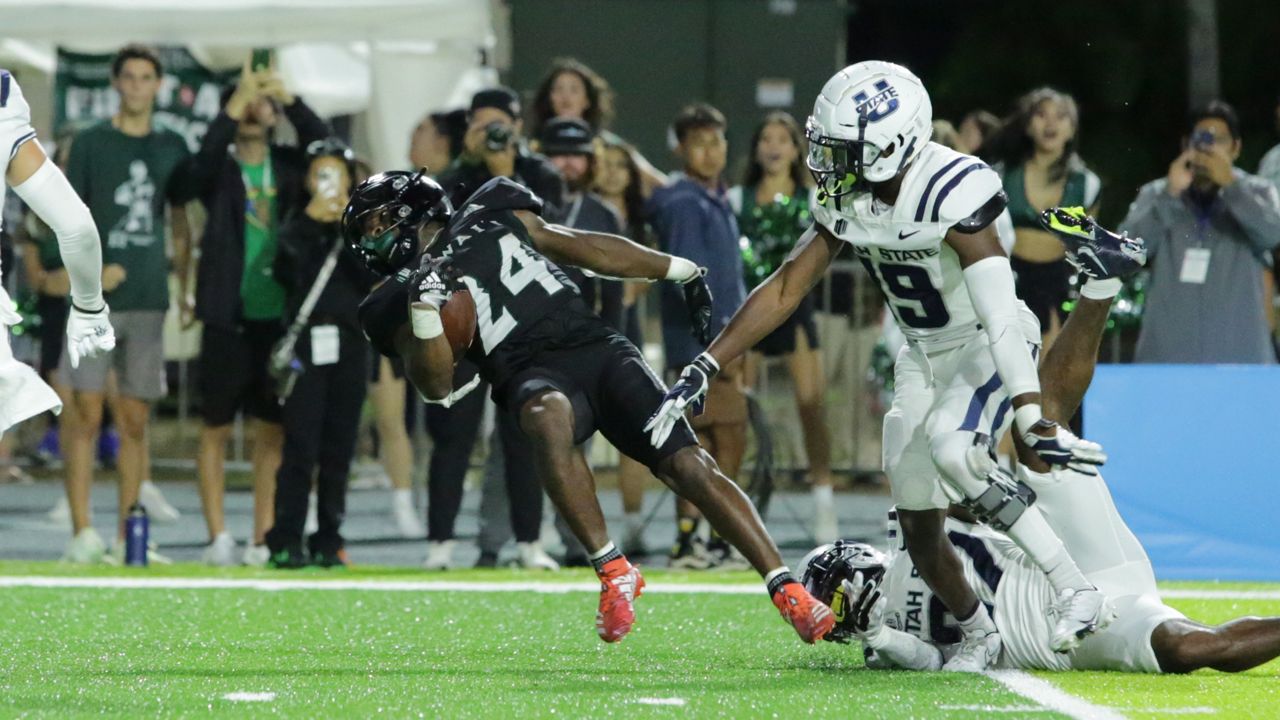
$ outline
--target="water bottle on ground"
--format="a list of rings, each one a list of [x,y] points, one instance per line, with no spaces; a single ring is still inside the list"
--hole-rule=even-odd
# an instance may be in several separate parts
[[[135,503],[130,507],[125,526],[125,564],[131,566],[146,566],[148,562],[147,555],[149,536],[149,520],[145,508],[139,503]]]

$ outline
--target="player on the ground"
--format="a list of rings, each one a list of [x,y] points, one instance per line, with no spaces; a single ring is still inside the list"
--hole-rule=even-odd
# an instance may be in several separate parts
[[[994,531],[953,518],[947,521],[948,540],[961,554],[967,580],[984,602],[992,605],[1004,645],[999,665],[1024,669],[1186,672],[1205,667],[1231,672],[1246,670],[1280,655],[1280,618],[1242,618],[1214,627],[1194,622],[1161,602],[1149,558],[1118,513],[1106,485],[1096,470],[1052,469],[1032,453],[1020,452],[1022,480],[1037,493],[1037,503],[1089,580],[1105,592],[1118,612],[1116,620],[1068,654],[1053,653],[1046,641],[1046,611],[1055,599],[1049,580],[1008,538]],[[891,513],[891,558],[864,544],[819,548],[806,562],[805,578],[816,595],[835,604],[838,626],[829,639],[861,638],[871,666],[922,670],[939,668],[960,637],[937,597],[921,581],[899,542]],[[1140,266],[1144,253],[1141,244],[1102,230],[1079,210],[1049,213],[1049,225],[1068,241],[1068,256],[1087,278],[1080,299],[1040,368],[1045,417],[1064,421],[1074,414],[1091,380],[1112,299],[1121,286],[1118,277]]]
[[[922,577],[960,621],[965,646],[948,665],[948,670],[981,671],[999,655],[1000,638],[988,613],[963,578],[960,561],[942,530],[948,505],[959,501],[990,526],[1006,531],[1049,576],[1058,595],[1051,645],[1063,653],[1108,622],[1112,613],[1103,595],[1087,581],[1022,487],[1005,482],[973,457],[982,437],[999,436],[1011,413],[1021,439],[1053,466],[1091,467],[1106,460],[1099,446],[1081,440],[1043,415],[1033,352],[1041,336],[1034,317],[1015,296],[1012,272],[993,223],[1007,204],[998,175],[979,160],[931,142],[931,103],[922,82],[903,66],[871,60],[851,66],[832,76],[820,93],[806,128],[810,149],[807,162],[818,183],[821,201],[813,210],[815,222],[780,269],[756,289],[708,349],[688,366],[649,422],[658,445],[691,404],[697,411],[711,376],[782,323],[816,284],[844,243],[849,243],[872,277],[877,279],[908,342],[896,361],[894,404],[884,420],[884,465],[900,515],[907,546]]]
[[[832,628],[830,610],[811,596],[788,571],[750,501],[699,446],[687,422],[680,422],[666,441],[654,448],[642,428],[650,406],[660,400],[665,389],[632,343],[607,326],[582,301],[575,286],[552,261],[569,263],[604,276],[683,283],[697,333],[708,335],[712,301],[699,267],[686,259],[652,251],[619,236],[582,231],[548,223],[541,218],[542,200],[507,178],[493,178],[453,211],[441,187],[420,173],[388,172],[373,177],[355,189],[342,221],[347,242],[384,281],[361,304],[360,317],[366,335],[381,353],[405,360],[407,376],[427,399],[449,403],[472,387],[452,388],[454,356],[441,319],[441,311],[454,291],[467,290],[474,301],[478,331],[466,354],[490,384],[500,409],[514,414],[532,443],[537,472],[549,496],[588,552],[602,584],[596,631],[606,643],[622,639],[635,621],[633,602],[645,585],[642,576],[610,542],[591,473],[578,445],[598,429],[618,450],[646,465],[680,496],[690,500],[763,576],[774,604],[805,641],[812,643]]]
[[[0,70],[0,168],[5,182],[0,187],[0,206],[3,202],[4,185],[9,186],[56,234],[60,253],[67,269],[71,287],[71,305],[66,328],[68,353],[73,365],[78,366],[80,358],[94,356],[113,349],[115,342],[101,285],[102,262],[99,235],[89,211],[58,168],[44,153],[30,124],[30,111],[17,82],[8,71]],[[49,410],[60,412],[62,405],[56,394],[39,377],[33,368],[15,360],[9,346],[7,328],[22,321],[5,290],[0,286],[0,323],[4,328],[4,337],[0,341],[0,433],[23,420]]]

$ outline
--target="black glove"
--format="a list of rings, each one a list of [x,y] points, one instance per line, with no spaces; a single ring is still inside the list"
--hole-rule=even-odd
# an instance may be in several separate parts
[[[692,332],[695,339],[705,348],[712,340],[711,333],[712,307],[713,300],[711,292],[705,280],[706,268],[699,268],[700,272],[693,278],[683,284],[684,299],[689,313]]]
[[[454,292],[462,286],[448,258],[430,258],[424,257],[423,262],[410,278],[410,286],[409,301],[411,305],[415,303],[427,303],[438,309],[442,308]]]

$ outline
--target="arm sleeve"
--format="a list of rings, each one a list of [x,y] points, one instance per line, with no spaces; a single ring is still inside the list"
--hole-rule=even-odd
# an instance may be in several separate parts
[[[296,97],[293,104],[284,107],[284,113],[297,132],[299,148],[305,149],[310,143],[327,137],[331,134],[329,127],[300,97]]]
[[[73,304],[81,309],[93,311],[102,308],[104,303],[101,284],[102,252],[98,231],[90,212],[66,178],[51,160],[47,160],[29,179],[14,188],[15,193],[53,230],[57,238],[60,253],[69,276]]]
[[[1011,267],[1007,256],[986,257],[968,266],[963,273],[969,295],[979,319],[986,330],[991,344],[990,348],[997,371],[1011,397],[1040,390],[1037,368],[1028,346],[1028,339],[1024,337],[1018,323],[1018,307]]]
[[[938,648],[910,634],[886,627],[877,636],[874,647],[869,646],[875,658],[874,667],[868,657],[868,667],[879,669],[902,669],[920,671],[928,671],[939,670],[942,665],[942,653]]]
[[[1180,209],[1181,200],[1167,194],[1164,181],[1157,181],[1143,186],[1119,227],[1120,231],[1144,239],[1149,255],[1154,257],[1158,251],[1159,246],[1173,226],[1176,217],[1175,213]]]
[[[1268,255],[1280,244],[1280,198],[1275,187],[1271,183],[1250,177],[1243,177],[1221,191],[1221,199],[1228,210],[1243,230],[1243,238],[1256,256],[1270,264]]]

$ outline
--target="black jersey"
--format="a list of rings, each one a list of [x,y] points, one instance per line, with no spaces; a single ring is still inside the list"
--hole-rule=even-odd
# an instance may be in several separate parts
[[[497,388],[542,349],[571,347],[607,335],[608,328],[601,322],[599,332],[586,332],[579,322],[573,335],[562,331],[565,313],[577,319],[593,315],[581,300],[577,287],[560,268],[537,252],[516,210],[542,211],[542,201],[529,190],[505,178],[493,178],[468,198],[429,249],[430,257],[448,257],[462,284],[469,290],[477,311],[477,331],[466,357],[480,367],[482,376]],[[408,321],[409,283],[413,271],[406,269],[389,278],[362,302],[359,315],[365,334],[380,353],[395,358],[394,332]]]

